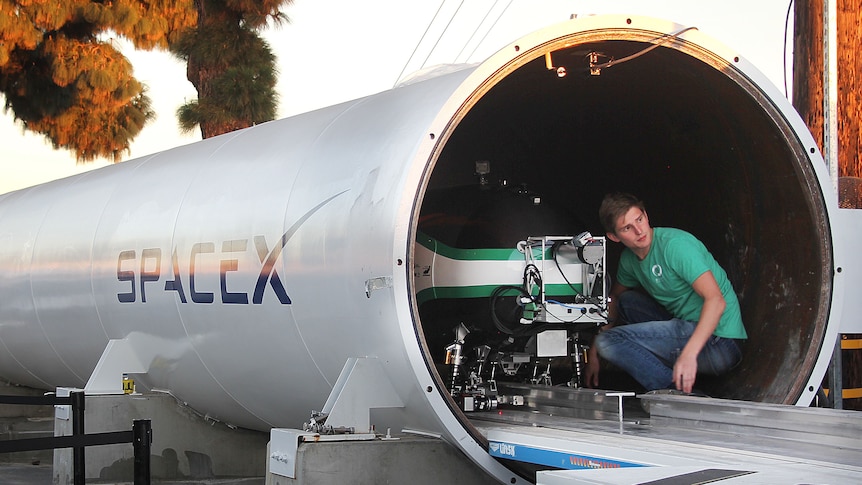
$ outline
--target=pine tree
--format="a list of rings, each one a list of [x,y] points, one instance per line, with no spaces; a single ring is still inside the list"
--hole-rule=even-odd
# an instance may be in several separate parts
[[[106,38],[111,32],[129,38],[138,49],[166,48],[185,29],[195,24],[197,18],[192,0],[159,0],[149,1],[115,0],[110,2],[77,0],[0,0],[0,90],[5,96],[5,106],[26,129],[44,134],[55,147],[73,150],[79,162],[105,157],[117,161],[128,151],[131,141],[154,116],[144,86],[134,78],[131,64]]]
[[[172,51],[188,64],[187,76],[198,92],[198,99],[185,104],[178,111],[181,129],[189,132],[199,125],[203,137],[206,138],[275,119],[278,98],[275,88],[277,79],[276,60],[269,46],[256,32],[271,21],[275,23],[287,22],[288,18],[279,9],[292,3],[292,0],[194,0],[198,16],[197,29],[189,30],[172,47]]]

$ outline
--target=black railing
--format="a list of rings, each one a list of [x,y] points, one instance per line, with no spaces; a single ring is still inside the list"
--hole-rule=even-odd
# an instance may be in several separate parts
[[[152,438],[151,420],[134,420],[132,431],[125,431],[84,434],[84,392],[74,391],[67,397],[49,395],[41,396],[0,396],[0,404],[25,405],[71,405],[72,426],[73,431],[71,436],[61,436],[0,441],[0,453],[20,452],[64,448],[73,448],[73,485],[85,485],[85,447],[90,446],[132,443],[134,451],[134,485],[150,485],[150,457]]]

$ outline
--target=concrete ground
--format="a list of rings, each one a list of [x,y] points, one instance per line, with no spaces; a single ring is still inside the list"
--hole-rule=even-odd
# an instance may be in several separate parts
[[[150,458],[151,483],[155,485],[264,485],[270,434],[240,429],[207,420],[167,393],[87,396],[85,413],[86,431],[91,434],[127,429],[135,420],[146,419],[152,422],[153,437]],[[490,479],[453,447],[438,439],[406,435],[395,440],[306,443],[298,454],[301,479],[289,479],[289,483],[321,484],[346,483],[396,483],[409,476],[412,485],[435,485],[439,483],[490,483]],[[13,452],[0,454],[0,485],[72,485],[74,474],[72,450],[67,448],[34,452]],[[0,406],[0,440],[12,440],[72,434],[72,422],[50,406],[41,406],[37,415],[27,406]],[[133,447],[126,445],[88,447],[86,453],[87,485],[133,485]],[[0,382],[0,395],[25,392],[20,388],[3,387]]]
[[[52,485],[52,465],[8,464],[2,463],[0,466],[0,483],[7,485]]]
[[[0,463],[0,484],[5,485],[53,485],[53,470],[51,465],[12,464]],[[164,485],[263,485],[266,479],[262,478],[233,478],[205,479],[192,479],[184,481],[152,481],[153,484]],[[131,478],[128,482],[105,481],[90,479],[86,481],[87,485],[120,485],[133,484]]]

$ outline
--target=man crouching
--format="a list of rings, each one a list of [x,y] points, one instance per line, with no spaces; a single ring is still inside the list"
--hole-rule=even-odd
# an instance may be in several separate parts
[[[698,373],[717,375],[726,373],[740,362],[742,354],[737,341],[747,338],[737,297],[725,272],[702,243],[688,232],[676,228],[651,227],[643,202],[630,194],[616,193],[605,196],[598,213],[609,240],[625,245],[619,261],[617,276],[611,290],[608,309],[609,325],[603,328],[590,348],[586,376],[587,387],[599,386],[600,356],[627,372],[648,391],[669,388],[691,393]]]

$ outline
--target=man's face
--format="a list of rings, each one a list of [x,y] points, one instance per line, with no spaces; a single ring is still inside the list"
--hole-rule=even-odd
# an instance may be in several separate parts
[[[653,231],[650,226],[647,214],[638,207],[632,207],[624,215],[617,219],[614,234],[609,234],[608,237],[615,242],[619,242],[633,251],[637,256],[641,258],[645,257],[649,250],[652,240]]]

